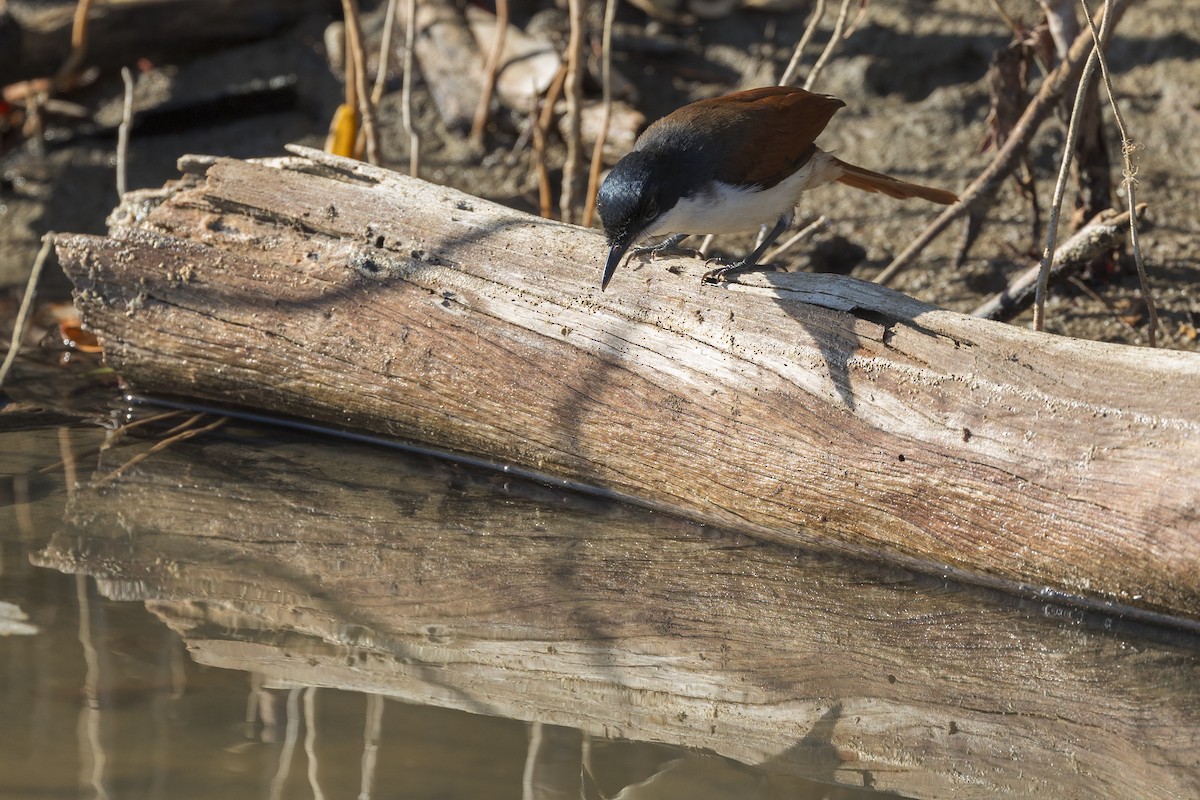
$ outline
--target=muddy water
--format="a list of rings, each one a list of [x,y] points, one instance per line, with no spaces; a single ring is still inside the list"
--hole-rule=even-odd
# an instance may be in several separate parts
[[[365,444],[177,413],[120,436],[96,425],[0,432],[0,754],[0,797],[87,797],[750,798],[869,797],[883,791],[919,797],[989,797],[1006,795],[1181,797],[1200,791],[1200,645],[1187,628],[1142,623],[962,586],[892,568],[773,546],[493,473]]]

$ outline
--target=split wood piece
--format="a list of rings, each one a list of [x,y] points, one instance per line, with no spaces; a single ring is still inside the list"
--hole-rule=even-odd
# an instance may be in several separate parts
[[[274,34],[310,13],[324,13],[330,4],[323,0],[133,0],[93,3],[88,16],[88,45],[84,65],[112,68],[130,64],[135,57],[169,58]],[[71,51],[71,31],[77,0],[7,0],[7,18],[0,17],[0,86],[24,80],[55,75]]]
[[[1059,338],[941,310],[877,285],[833,275],[757,274],[742,287],[701,285],[702,262],[684,258],[625,268],[606,294],[597,289],[605,247],[597,233],[517,213],[473,196],[309,150],[276,166],[225,159],[157,193],[133,193],[112,216],[110,237],[60,236],[58,257],[76,286],[76,304],[105,347],[108,363],[137,390],[252,408],[390,436],[580,482],[650,505],[782,542],[817,542],[858,552],[881,552],[926,570],[960,572],[1200,620],[1200,406],[1200,355]]]
[[[81,488],[68,509],[66,526],[34,560],[41,565],[94,576],[107,596],[142,601],[184,638],[193,657],[205,664],[262,674],[273,685],[317,685],[382,694],[406,701],[583,730],[592,735],[696,747],[754,765],[782,797],[810,796],[811,791],[784,790],[790,775],[924,798],[1174,798],[1200,795],[1200,670],[1196,637],[967,587],[888,566],[768,544],[496,474],[354,444],[239,428],[180,443],[137,464],[115,482]],[[96,477],[130,460],[127,447],[106,451]]]
[[[1129,229],[1130,213],[1110,209],[1099,214],[1056,249],[1050,272],[1049,280],[1053,282],[1081,270],[1102,254],[1124,239]],[[1004,290],[991,297],[971,312],[971,316],[999,320],[1008,320],[1029,306],[1033,301],[1041,263],[1031,266],[1012,279]],[[1140,204],[1137,210],[1139,221],[1144,216],[1147,204]]]

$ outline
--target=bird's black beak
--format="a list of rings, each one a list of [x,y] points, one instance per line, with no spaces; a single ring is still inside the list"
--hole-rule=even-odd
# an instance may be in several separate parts
[[[628,249],[632,237],[623,237],[616,241],[611,245],[608,257],[605,265],[601,283],[601,290],[604,291],[609,283],[617,267]]]

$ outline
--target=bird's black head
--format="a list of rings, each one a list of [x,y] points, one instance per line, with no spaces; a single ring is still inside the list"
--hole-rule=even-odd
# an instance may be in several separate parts
[[[610,249],[602,278],[601,289],[605,289],[621,259],[630,246],[648,230],[658,218],[675,206],[680,197],[673,169],[662,158],[643,150],[635,150],[624,157],[614,166],[599,189],[597,206]]]

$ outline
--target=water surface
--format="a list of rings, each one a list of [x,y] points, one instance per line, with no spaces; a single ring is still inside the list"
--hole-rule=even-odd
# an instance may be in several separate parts
[[[315,797],[518,798],[871,797],[882,791],[916,797],[1095,796],[1183,797],[1200,795],[1200,649],[1193,633],[956,584],[894,567],[777,546],[492,472],[377,446],[178,412],[119,434],[95,423],[0,429],[0,627],[0,689],[7,723],[0,727],[0,797]]]

